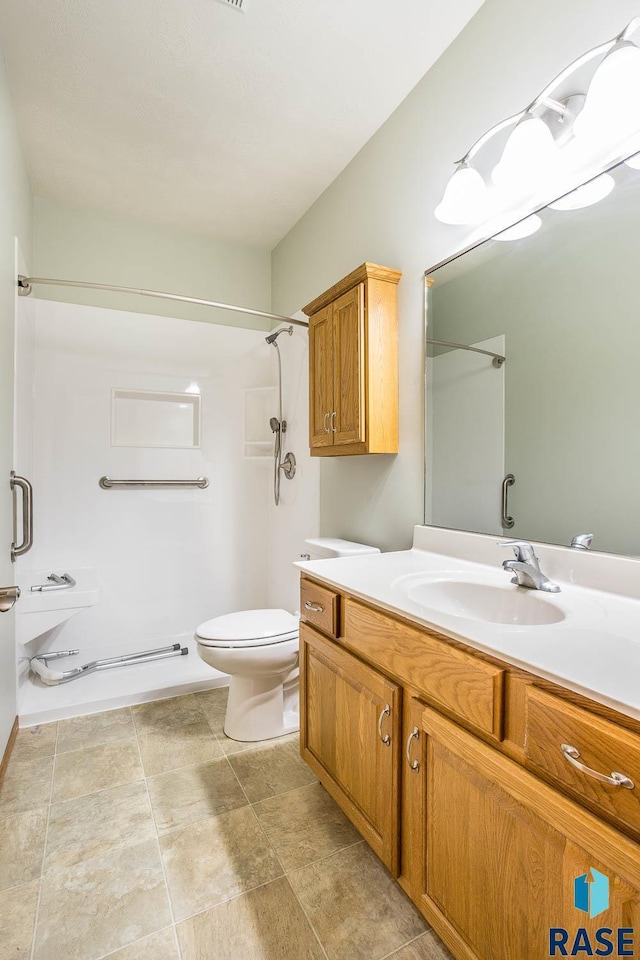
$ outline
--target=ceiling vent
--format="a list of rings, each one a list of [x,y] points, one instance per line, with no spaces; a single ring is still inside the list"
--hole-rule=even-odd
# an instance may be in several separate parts
[[[216,1],[224,5],[235,9],[239,11],[243,11],[247,5],[247,0],[218,0]]]

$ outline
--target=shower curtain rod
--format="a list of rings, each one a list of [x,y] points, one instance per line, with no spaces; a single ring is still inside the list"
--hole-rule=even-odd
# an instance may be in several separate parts
[[[279,322],[283,322],[308,328],[308,322],[295,318],[231,304],[152,290],[107,284],[46,278],[27,277],[23,275],[18,275],[18,292],[20,296],[27,296],[31,293],[33,284],[63,286],[92,289],[139,295],[207,306],[264,318]]]
[[[492,358],[493,367],[500,368],[506,359],[504,356],[483,349],[468,345],[436,339],[427,338],[425,342],[429,344],[455,348],[486,355]]]

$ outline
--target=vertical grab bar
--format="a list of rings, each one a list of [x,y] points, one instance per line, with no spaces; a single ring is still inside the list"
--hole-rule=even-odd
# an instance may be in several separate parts
[[[29,551],[33,544],[33,489],[31,483],[25,478],[16,475],[14,471],[10,473],[10,487],[14,494],[14,540],[11,546],[11,561],[15,562],[16,558],[23,555]],[[22,491],[22,542],[17,544],[17,501],[15,495],[16,487]]]
[[[502,527],[505,529],[511,529],[515,524],[515,519],[511,516],[508,515],[508,488],[515,483],[515,476],[509,472],[505,477],[502,483],[502,498],[501,517]]]

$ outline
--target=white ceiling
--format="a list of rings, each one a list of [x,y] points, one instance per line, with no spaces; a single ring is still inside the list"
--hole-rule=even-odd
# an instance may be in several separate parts
[[[36,195],[270,248],[286,233],[388,117],[478,9],[483,0],[247,0],[243,13],[211,0],[1,0],[0,36],[33,188]]]

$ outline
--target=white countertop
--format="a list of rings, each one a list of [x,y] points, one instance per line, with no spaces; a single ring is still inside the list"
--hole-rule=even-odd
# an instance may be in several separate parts
[[[511,586],[508,573],[500,567],[507,554],[495,545],[498,538],[452,532],[416,527],[413,549],[399,552],[295,563],[302,571],[338,589],[469,645],[501,660],[559,684],[640,721],[640,599],[583,585],[597,580],[599,571],[607,584],[625,562],[632,565],[621,579],[634,585],[640,578],[639,561],[597,554],[576,557],[576,550],[536,545],[543,572],[561,586],[561,593],[551,594],[527,590],[527,602],[550,604],[565,616],[560,622],[535,625],[487,622],[426,606],[424,586],[452,580],[476,583],[522,593],[526,588]]]

